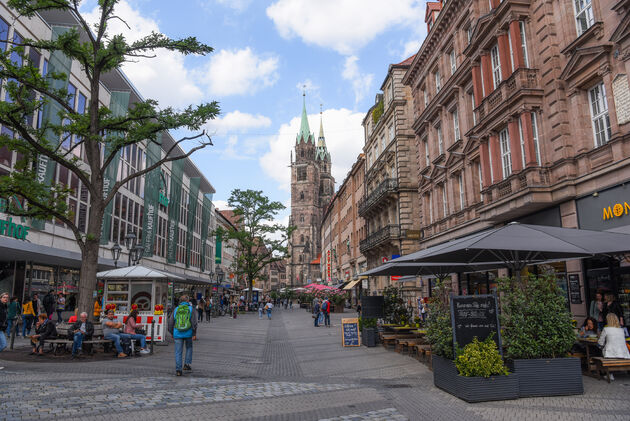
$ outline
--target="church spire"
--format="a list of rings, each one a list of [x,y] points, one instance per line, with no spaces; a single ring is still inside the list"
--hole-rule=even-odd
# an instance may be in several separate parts
[[[317,145],[316,155],[316,159],[320,159],[324,161],[330,160],[330,155],[327,150],[324,133],[323,126],[323,119],[322,104],[320,104],[320,128],[318,140]]]
[[[303,91],[303,107],[301,121],[301,126],[300,131],[298,134],[297,142],[299,143],[302,139],[304,142],[308,142],[311,135],[309,126],[308,122],[308,118],[305,105],[305,91]]]

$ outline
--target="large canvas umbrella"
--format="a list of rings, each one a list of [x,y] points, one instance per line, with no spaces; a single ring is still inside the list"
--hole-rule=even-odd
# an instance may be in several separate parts
[[[630,252],[630,235],[615,233],[544,226],[511,223],[502,227],[481,232],[398,258],[397,262],[463,263],[468,264],[483,264],[500,261],[513,270],[518,278],[522,269],[529,264],[538,263],[553,260],[589,257],[597,254],[612,255]]]
[[[492,264],[476,265],[472,265],[464,263],[449,263],[411,262],[407,261],[399,263],[400,257],[393,261],[359,274],[359,276],[414,276],[433,275],[438,278],[442,279],[452,273],[477,271],[493,269],[506,266],[503,262],[497,262]]]

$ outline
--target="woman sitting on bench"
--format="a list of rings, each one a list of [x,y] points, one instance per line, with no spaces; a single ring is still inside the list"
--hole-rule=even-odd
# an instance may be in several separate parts
[[[630,353],[628,350],[625,339],[624,330],[620,326],[619,319],[615,313],[609,312],[606,317],[606,326],[603,330],[598,341],[599,345],[604,347],[603,352],[604,358],[613,358],[630,359]]]

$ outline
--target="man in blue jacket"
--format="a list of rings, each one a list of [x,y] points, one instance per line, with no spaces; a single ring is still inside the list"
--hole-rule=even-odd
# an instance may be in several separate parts
[[[176,376],[182,376],[182,357],[184,344],[186,345],[186,351],[185,362],[183,366],[183,370],[187,371],[191,371],[192,356],[193,350],[193,340],[196,340],[197,321],[197,317],[194,317],[194,311],[187,295],[180,296],[180,304],[175,309],[169,318],[168,329],[175,341],[175,356]]]

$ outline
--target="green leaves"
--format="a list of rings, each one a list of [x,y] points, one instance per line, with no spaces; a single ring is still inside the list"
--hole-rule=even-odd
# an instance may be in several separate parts
[[[508,370],[503,361],[495,343],[491,336],[480,342],[476,336],[472,342],[466,345],[463,349],[459,349],[455,360],[455,364],[461,376],[470,377],[483,377],[487,378],[493,375],[509,375]]]
[[[571,316],[567,308],[565,299],[557,285],[557,279],[553,275],[536,277],[532,275],[518,283],[515,279],[500,279],[499,284],[499,290],[502,294],[501,299],[501,314],[502,340],[507,358],[514,359],[554,358],[565,356],[575,342],[576,336],[571,323]]]
[[[433,354],[453,360],[453,342],[451,318],[449,303],[449,297],[450,291],[442,280],[438,279],[433,290],[433,296],[430,300],[428,306],[427,334],[427,338],[431,346]]]
[[[383,289],[384,303],[384,311],[385,319],[390,323],[403,324],[403,325],[408,323],[410,318],[410,312],[405,305],[404,301],[402,298],[402,293],[401,289],[395,286],[388,286]]]

